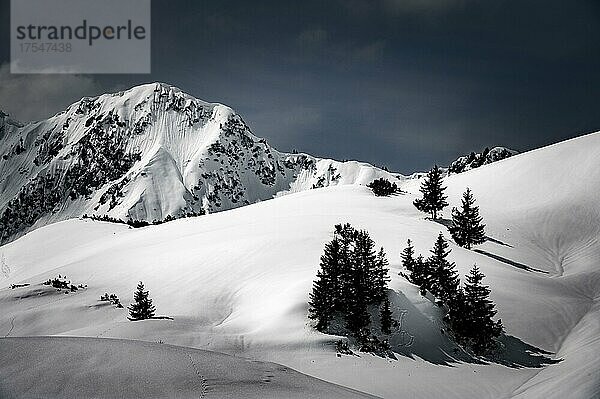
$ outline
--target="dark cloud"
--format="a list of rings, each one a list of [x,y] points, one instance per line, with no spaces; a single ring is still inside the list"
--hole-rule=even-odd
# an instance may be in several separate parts
[[[467,0],[383,0],[383,4],[386,10],[396,13],[421,14],[443,13],[456,8],[462,8],[466,6]]]
[[[524,151],[600,128],[600,116],[596,105],[600,84],[600,5],[596,0],[563,1],[381,0],[313,1],[294,2],[266,1],[247,2],[226,0],[219,2],[181,0],[153,2],[153,75],[112,75],[77,78],[73,86],[107,91],[150,81],[163,81],[176,85],[201,99],[226,103],[241,113],[257,135],[265,137],[282,150],[297,149],[323,156],[364,160],[406,172],[427,168],[434,163],[446,163],[460,154],[486,146],[503,145]],[[40,93],[39,113],[52,113],[81,95],[78,90],[59,90],[57,95]],[[45,84],[56,88],[65,86],[57,76],[46,76]],[[1,0],[0,23],[8,25],[6,0]],[[1,46],[0,63],[8,61],[8,46]],[[0,30],[0,40],[8,44],[8,32]],[[11,96],[30,98],[31,89]],[[0,90],[12,81],[4,75],[0,83]],[[16,99],[20,105],[30,102]]]
[[[299,33],[297,40],[298,44],[302,47],[306,47],[310,48],[317,47],[321,47],[326,44],[328,37],[328,32],[321,28],[314,28],[310,29],[306,29]]]
[[[11,74],[9,63],[0,65],[0,108],[14,119],[24,122],[46,118],[65,108],[75,101],[85,96],[90,96],[101,94],[102,90],[92,77],[86,76],[63,74],[59,75],[50,75],[36,74],[32,75],[16,74]]]

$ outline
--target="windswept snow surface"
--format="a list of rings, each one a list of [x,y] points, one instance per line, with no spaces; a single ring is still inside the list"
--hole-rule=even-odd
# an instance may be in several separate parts
[[[401,269],[399,254],[409,237],[418,251],[426,256],[440,230],[450,237],[443,225],[426,219],[413,206],[420,180],[406,180],[401,187],[409,193],[385,198],[376,197],[364,186],[342,185],[300,192],[232,210],[139,229],[88,220],[70,220],[46,226],[0,248],[0,255],[5,257],[4,277],[0,282],[0,334],[10,336],[57,335],[137,339],[218,351],[281,364],[321,379],[381,397],[454,398],[596,398],[600,396],[600,279],[599,260],[600,192],[600,134],[596,133],[516,156],[445,179],[451,205],[442,214],[447,218],[467,186],[471,188],[480,206],[490,240],[470,251],[451,244],[451,257],[463,276],[476,263],[484,272],[508,335],[503,340],[505,349],[497,358],[479,362],[468,358],[441,332],[441,310],[419,294],[418,289],[397,274]],[[338,337],[321,334],[311,328],[307,318],[307,302],[324,244],[331,239],[333,225],[344,221],[368,230],[378,245],[384,246],[390,261],[393,310],[403,326],[391,339],[398,360],[366,355],[336,357],[334,344]],[[140,279],[147,287],[160,315],[174,318],[132,322],[126,320],[126,311],[99,301],[100,294],[115,293],[127,306]],[[75,283],[88,284],[88,289],[66,294],[39,284],[46,279],[62,274]],[[30,287],[8,288],[14,283],[31,283]]]

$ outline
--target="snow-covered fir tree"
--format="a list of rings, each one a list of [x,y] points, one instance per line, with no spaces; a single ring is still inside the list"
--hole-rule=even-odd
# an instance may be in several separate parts
[[[503,333],[503,326],[501,320],[494,321],[493,318],[496,314],[495,305],[489,298],[490,294],[490,289],[482,283],[484,276],[476,265],[475,265],[467,276],[464,291],[460,290],[458,296],[459,300],[455,300],[451,313],[450,324],[455,335],[460,342],[468,346],[477,354],[482,354],[494,350],[496,339]]]
[[[436,164],[427,174],[420,188],[423,197],[412,202],[419,211],[430,213],[433,219],[437,219],[437,213],[449,204],[446,202],[447,196],[443,194],[446,188],[442,186],[443,178],[441,169]]]
[[[426,291],[430,289],[432,284],[433,272],[430,263],[420,254],[416,259],[414,265],[414,269],[410,276],[410,281],[416,285],[420,286],[422,295],[425,295]]]
[[[128,307],[130,320],[139,320],[148,319],[154,317],[155,312],[155,308],[152,304],[152,301],[149,297],[149,292],[145,290],[142,282],[140,281],[137,286],[136,292],[134,294],[134,302]]]
[[[381,330],[383,334],[391,334],[393,325],[394,324],[393,315],[389,299],[386,295],[380,306],[380,318]]]
[[[400,256],[402,261],[403,268],[411,273],[414,271],[416,261],[415,257],[414,246],[409,238],[407,241],[407,246],[402,252]]]
[[[380,302],[386,298],[387,298],[387,285],[391,279],[388,277],[389,264],[383,247],[381,247],[376,257],[375,263],[371,271],[371,275],[370,279],[372,286],[370,290],[372,291],[372,301],[376,302]]]
[[[310,318],[316,320],[316,328],[320,331],[325,331],[335,310],[341,307],[341,299],[342,290],[340,290],[342,269],[343,267],[340,240],[335,236],[333,240],[325,245],[324,254],[321,256],[320,269],[317,274],[317,279],[313,284],[313,290],[310,296]]]
[[[431,255],[427,260],[432,277],[428,288],[439,300],[448,301],[455,296],[459,285],[459,280],[457,271],[454,263],[447,260],[447,257],[451,251],[447,242],[440,232],[432,250]]]
[[[461,209],[452,208],[452,225],[449,229],[454,241],[459,245],[468,249],[477,244],[483,243],[486,239],[484,230],[485,226],[482,222],[482,218],[479,214],[479,207],[474,205],[475,200],[469,188],[467,188],[463,195]]]

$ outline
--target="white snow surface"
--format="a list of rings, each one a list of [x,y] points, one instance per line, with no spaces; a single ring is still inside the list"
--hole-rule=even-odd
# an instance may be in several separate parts
[[[213,352],[149,342],[73,337],[29,337],[25,338],[0,338],[0,394],[3,399],[24,398],[158,398],[219,398],[226,399],[249,398],[263,399],[296,398],[300,399],[339,398],[374,398],[368,395],[306,376],[286,367],[271,363],[260,362]]]
[[[56,335],[134,339],[212,350],[280,364],[333,383],[385,398],[600,398],[600,271],[598,267],[600,218],[600,133],[595,133],[516,156],[444,179],[451,204],[442,214],[447,218],[466,187],[472,188],[491,240],[469,251],[451,243],[451,260],[455,261],[462,277],[476,263],[484,273],[508,336],[503,341],[505,349],[496,360],[477,362],[466,360],[441,331],[441,310],[418,293],[419,289],[397,274],[402,270],[399,254],[410,237],[418,251],[426,256],[440,230],[450,237],[443,225],[426,219],[412,204],[418,193],[419,179],[401,181],[400,185],[407,193],[389,197],[375,197],[364,185],[340,185],[299,192],[235,209],[138,229],[90,220],[69,220],[42,227],[0,248],[5,263],[0,281],[0,334],[10,336]],[[384,247],[390,261],[392,300],[395,317],[403,320],[402,329],[391,339],[397,360],[366,354],[336,357],[334,344],[338,338],[315,332],[307,317],[308,298],[324,245],[332,237],[333,224],[345,222],[369,231],[377,244]],[[140,279],[147,287],[159,313],[174,319],[128,322],[125,311],[98,301],[103,293],[116,293],[126,307],[132,300],[132,292]],[[88,288],[67,294],[39,285],[42,281],[60,274]],[[15,283],[27,283],[31,286],[9,289]]]

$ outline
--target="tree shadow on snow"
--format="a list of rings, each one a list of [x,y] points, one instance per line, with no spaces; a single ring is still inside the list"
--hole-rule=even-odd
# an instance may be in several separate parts
[[[390,336],[389,341],[392,351],[399,356],[403,356],[413,359],[417,357],[433,364],[452,367],[457,363],[485,364],[494,363],[513,368],[538,368],[557,363],[563,359],[552,359],[552,354],[528,344],[513,336],[503,335],[499,340],[502,348],[492,356],[480,357],[472,356],[460,347],[447,335],[445,327],[442,321],[444,311],[435,304],[425,304],[423,311],[419,310],[401,291],[391,291],[389,296],[394,316],[399,324],[395,332]]]
[[[496,244],[513,248],[513,246],[507,243],[501,241],[492,237],[486,235],[485,237],[486,241],[488,241]]]
[[[389,337],[389,342],[393,351],[398,355],[414,359],[418,357],[433,364],[450,366],[459,361],[472,361],[473,359],[452,342],[444,332],[442,322],[436,324],[435,320],[441,320],[443,316],[443,311],[432,304],[428,307],[431,312],[430,316],[423,314],[402,292],[391,291],[389,297],[394,317],[399,323],[397,330]]]
[[[503,335],[499,340],[502,347],[498,352],[493,355],[485,357],[486,362],[499,364],[513,368],[539,368],[558,363],[563,359],[555,359],[551,357],[552,353],[533,346],[528,344],[516,337],[508,335]]]
[[[550,274],[546,271],[530,267],[526,265],[495,254],[479,249],[474,249],[474,251],[478,253],[489,257],[493,259],[504,263],[517,268],[528,271],[533,272],[537,272],[539,273]]]
[[[438,218],[434,219],[430,218],[426,218],[443,226],[448,229],[453,226],[453,221],[450,219]],[[509,244],[495,238],[486,235],[485,240],[495,244],[510,247],[512,248],[513,246]]]
[[[434,219],[432,218],[425,218],[439,224],[449,229],[453,224],[453,221],[450,219],[446,219],[439,217]]]

